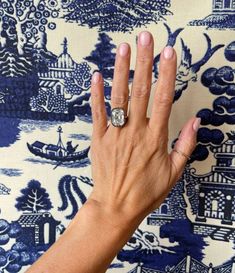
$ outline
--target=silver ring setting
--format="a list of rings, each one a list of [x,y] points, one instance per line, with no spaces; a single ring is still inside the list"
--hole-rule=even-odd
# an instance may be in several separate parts
[[[186,154],[185,153],[181,151],[176,149],[175,147],[173,150],[173,151],[178,153],[179,154],[183,156],[189,160],[192,158]]]
[[[125,112],[123,108],[117,107],[118,108],[113,108],[111,111],[111,122],[114,127],[122,127],[126,124],[127,120],[127,115],[126,117]]]

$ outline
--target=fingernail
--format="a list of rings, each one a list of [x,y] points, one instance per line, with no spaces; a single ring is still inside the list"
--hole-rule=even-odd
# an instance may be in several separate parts
[[[92,77],[92,82],[95,84],[99,82],[100,78],[100,73],[96,71],[96,73],[95,71]]]
[[[149,32],[145,31],[143,32],[141,32],[139,38],[140,43],[142,46],[146,46],[150,45],[151,41],[151,34]]]
[[[124,43],[122,44],[120,44],[119,49],[119,54],[122,56],[126,56],[128,54],[129,48],[128,44]]]
[[[201,123],[201,118],[196,118],[196,119],[193,124],[193,128],[195,132],[197,132]]]
[[[164,50],[164,55],[165,59],[171,59],[173,56],[174,52],[172,47],[170,46],[166,46]]]

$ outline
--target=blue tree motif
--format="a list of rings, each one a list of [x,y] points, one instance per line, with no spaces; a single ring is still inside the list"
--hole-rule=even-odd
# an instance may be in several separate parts
[[[48,51],[46,47],[47,41],[46,29],[55,29],[56,26],[53,20],[59,16],[59,3],[54,0],[27,0],[23,1],[19,0],[2,0],[0,3],[0,88],[0,111],[1,115],[11,117],[31,117],[31,110],[29,105],[31,96],[37,96],[39,87],[38,84],[38,72],[46,72],[48,63],[55,59],[55,55]]]
[[[112,44],[112,39],[105,33],[99,33],[98,39],[98,43],[95,46],[95,50],[92,51],[90,55],[84,58],[87,61],[92,63],[96,65],[98,69],[102,74],[105,79],[112,79],[113,77],[114,68],[115,60],[115,55],[117,55],[111,51],[116,48],[116,45]]]
[[[52,207],[51,201],[50,201],[48,193],[47,193],[45,188],[41,187],[41,185],[39,181],[35,180],[31,180],[28,184],[29,185],[25,188],[21,190],[22,195],[16,199],[17,202],[15,206],[18,210],[31,212],[36,213],[40,211],[47,211],[51,209]]]
[[[65,84],[66,92],[72,95],[79,95],[84,91],[90,90],[89,89],[91,85],[91,67],[85,62],[81,62],[83,63],[77,64],[75,69],[70,75],[70,76],[65,78]]]
[[[20,131],[19,126],[20,121],[19,119],[7,118],[0,118],[0,147],[7,147],[9,146],[16,141],[20,137],[19,135]]]
[[[14,221],[10,223],[4,219],[0,219],[0,246],[6,245],[12,240],[16,240],[18,242],[13,243],[9,250],[0,247],[0,273],[9,272],[20,272],[23,267],[29,265],[33,264],[42,254],[46,250],[47,250],[49,246],[45,246],[41,248],[33,247],[34,246],[29,246],[21,241],[19,239],[23,233],[23,230],[21,226],[18,221]]]
[[[230,43],[226,46],[224,53],[226,59],[231,62],[235,62],[235,41],[234,41]]]
[[[21,230],[21,226],[16,222],[9,223],[5,220],[4,219],[0,219],[0,245],[4,245],[8,243],[11,238],[15,238],[20,234]]]
[[[98,27],[99,31],[110,31],[131,32],[134,28],[144,26],[152,22],[157,22],[164,19],[166,15],[171,15],[172,13],[168,10],[171,4],[171,0],[160,0],[162,1],[146,0],[141,1],[133,0],[127,1],[123,0],[113,1],[110,0],[106,1],[105,0],[99,1],[93,0],[89,1],[85,0],[70,0],[68,4],[67,0],[64,7],[66,13],[64,17],[69,21],[74,21],[82,26],[86,25],[91,28]]]
[[[60,179],[58,188],[62,201],[62,205],[57,209],[60,211],[64,211],[68,208],[69,204],[69,201],[72,206],[72,210],[71,214],[66,216],[67,219],[71,219],[75,216],[79,209],[78,203],[77,202],[74,196],[74,192],[78,196],[81,202],[81,205],[85,203],[87,199],[85,195],[81,189],[80,188],[78,182],[79,181],[86,184],[90,186],[94,186],[93,185],[88,177],[86,177],[80,176],[79,178],[71,176],[72,175],[65,175]]]
[[[17,50],[19,55],[23,55],[33,48],[45,48],[46,44],[46,29],[48,28],[53,30],[56,26],[55,23],[50,21],[51,18],[57,18],[59,15],[59,6],[57,1],[53,0],[27,0],[23,1],[19,0],[12,0],[10,1],[2,0],[0,4],[0,15],[2,19],[0,23],[0,35],[1,47],[6,47],[10,41],[17,42]]]
[[[43,112],[52,113],[50,112],[57,113],[67,113],[68,111],[68,103],[64,96],[60,94],[55,94],[55,91],[51,88],[46,89],[48,90],[40,89],[39,88],[39,92],[37,96],[33,96],[30,100],[30,104],[31,108],[32,111]]]
[[[213,110],[206,108],[198,111],[197,116],[201,118],[202,120],[201,124],[205,126],[206,125],[211,125],[215,127],[221,126],[223,124],[229,124],[231,125],[235,123],[235,101],[234,97],[235,91],[235,76],[234,69],[228,66],[226,66],[219,68],[210,68],[205,71],[202,75],[201,81],[203,85],[209,89],[210,93],[218,96],[213,102]],[[218,129],[203,127],[199,129],[197,139],[198,143],[191,157],[191,163],[195,160],[203,160],[207,158],[209,154],[209,149],[213,147],[218,146],[222,143],[224,139],[224,135],[222,131]]]
[[[20,242],[16,242],[18,243],[13,244],[10,250],[7,250],[7,251],[0,247],[0,273],[4,273],[5,271],[10,272],[20,272],[22,268],[22,267],[33,264],[40,256],[40,254],[35,251],[30,250],[26,245]]]

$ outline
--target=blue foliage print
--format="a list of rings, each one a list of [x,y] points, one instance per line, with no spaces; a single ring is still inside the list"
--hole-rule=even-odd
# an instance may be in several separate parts
[[[21,211],[26,211],[34,213],[36,213],[42,210],[50,210],[52,207],[51,201],[50,201],[48,193],[47,194],[46,189],[42,188],[40,182],[35,180],[31,180],[28,184],[27,188],[21,190],[22,196],[21,196],[16,199],[17,203],[16,204],[16,208]]]
[[[66,37],[64,41],[62,54],[58,56],[47,50],[47,29],[54,30],[57,25],[49,20],[59,17],[60,6],[57,1],[49,0],[44,0],[38,1],[28,0],[24,2],[16,0],[10,2],[6,1],[2,1],[0,7],[0,14],[2,19],[0,23],[0,58],[1,62],[0,67],[0,116],[49,120],[74,120],[74,115],[80,113],[84,115],[88,112],[89,119],[91,116],[88,100],[91,95],[87,92],[90,87],[91,74],[89,65],[86,63],[78,64],[74,62],[67,50],[68,45]],[[83,102],[87,102],[84,106]]]
[[[70,0],[69,3],[67,1],[64,6],[65,12],[64,18],[70,22],[76,22],[82,26],[87,26],[91,28],[97,27],[99,31],[114,32],[129,32],[133,31],[137,27],[144,26],[152,22],[156,23],[161,20],[165,19],[165,16],[173,14],[169,9],[171,5],[171,0],[166,0],[156,1],[152,0],[136,1],[137,0],[126,1],[122,0],[118,1],[103,1],[105,0],[100,1],[92,0],[93,1],[75,0]]]
[[[8,147],[12,144],[17,140],[19,139],[19,135],[20,131],[19,127],[20,121],[19,119],[7,118],[1,118],[0,116],[0,147]]]
[[[28,246],[21,242],[15,242],[8,251],[4,249],[5,248],[0,247],[0,273],[9,272],[20,272],[23,267],[31,264],[35,262],[41,255],[34,250],[29,248]],[[20,225],[16,222],[8,223],[5,219],[0,219],[0,246],[4,246],[8,243],[10,239],[15,240],[21,231]]]
[[[72,213],[66,216],[67,219],[71,219],[75,216],[79,209],[79,206],[77,201],[74,195],[74,193],[77,195],[80,201],[81,206],[86,202],[87,198],[79,186],[79,183],[84,183],[92,187],[93,185],[89,178],[87,177],[80,176],[79,178],[71,176],[72,175],[66,175],[60,179],[58,189],[59,187],[59,190],[60,196],[62,200],[62,205],[57,209],[60,211],[64,211],[68,208],[69,204],[69,202],[72,207]]]
[[[225,56],[225,57],[228,61],[233,62],[235,61],[235,41],[232,42],[228,45],[226,47],[224,52]]]

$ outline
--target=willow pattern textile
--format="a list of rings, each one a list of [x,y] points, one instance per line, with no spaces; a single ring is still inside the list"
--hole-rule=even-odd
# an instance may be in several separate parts
[[[159,272],[190,273],[235,272],[235,133],[234,129],[235,117],[235,0],[140,0],[4,0],[0,1],[0,207],[0,272],[24,272],[60,235],[85,201],[93,186],[90,168],[90,140],[92,125],[90,102],[90,82],[93,71],[100,70],[105,80],[105,98],[107,112],[110,116],[110,99],[116,46],[122,41],[130,42],[132,49],[132,58],[129,82],[133,80],[137,36],[140,31],[146,29],[152,32],[155,42],[151,103],[158,75],[159,53],[166,44],[176,47],[178,63],[173,110],[170,121],[170,151],[184,122],[194,115],[202,118],[202,125],[199,130],[197,146],[180,180],[162,205],[147,217],[112,263],[108,272]]]

